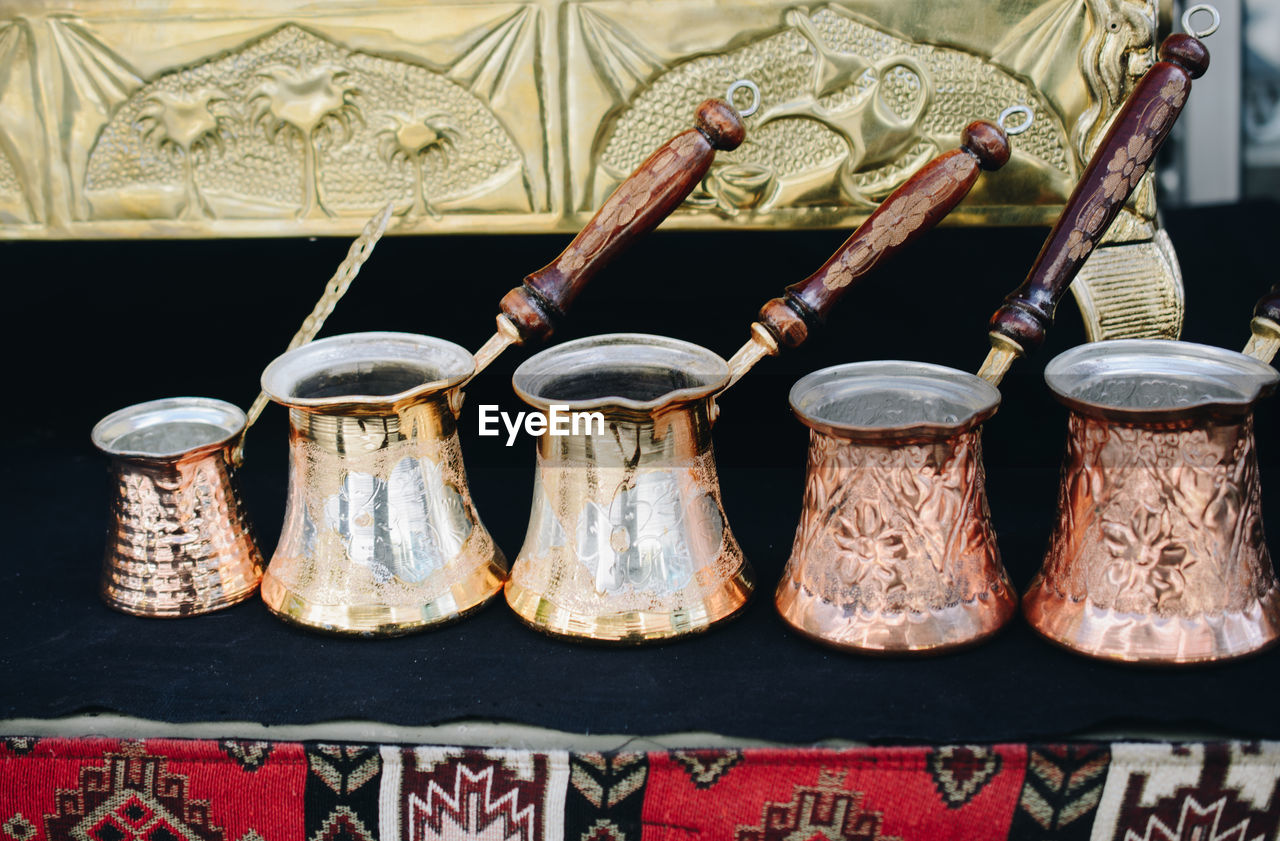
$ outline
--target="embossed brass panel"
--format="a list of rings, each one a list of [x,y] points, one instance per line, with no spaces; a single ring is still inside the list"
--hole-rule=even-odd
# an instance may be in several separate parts
[[[1157,13],[1153,0],[1022,0],[1010,3],[968,3],[944,10],[926,0],[862,0],[807,6],[786,2],[655,1],[409,2],[184,0],[160,2],[6,0],[0,3],[0,227],[4,237],[193,236],[353,233],[378,206],[394,200],[401,217],[397,232],[573,230],[654,145],[684,126],[691,107],[743,77],[758,83],[762,100],[744,147],[721,158],[672,225],[837,226],[860,219],[923,162],[954,143],[963,125],[1019,102],[1032,106],[1036,118],[1003,178],[980,186],[952,222],[1044,223],[1053,217],[1091,146],[1134,78],[1152,62]],[[1136,204],[1139,238],[1151,239],[1149,188]]]
[[[684,127],[690,108],[742,77],[758,83],[761,100],[741,149],[720,156],[704,181],[666,224],[682,228],[848,226],[860,221],[917,167],[956,141],[965,123],[1025,103],[1036,117],[1002,177],[979,185],[947,224],[1047,224],[1057,215],[1084,161],[1135,80],[1155,60],[1156,31],[1169,12],[1156,0],[1024,0],[940,5],[929,0],[861,0],[805,5],[788,0],[530,0],[526,2],[231,0],[0,0],[0,238],[191,237],[353,234],[376,209],[391,200],[399,214],[391,233],[575,231],[652,146]],[[1092,336],[1178,335],[1181,317],[1150,313],[1182,295],[1177,267],[1168,248],[1146,246],[1118,257],[1154,288],[1137,309],[1106,310],[1119,293],[1085,270],[1077,286]],[[1156,233],[1153,182],[1149,173],[1112,236],[1113,241],[1151,244]]]

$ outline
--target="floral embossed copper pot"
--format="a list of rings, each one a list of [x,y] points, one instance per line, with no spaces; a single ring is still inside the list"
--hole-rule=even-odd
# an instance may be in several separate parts
[[[505,588],[508,603],[526,623],[544,632],[572,638],[631,643],[670,639],[705,630],[738,612],[752,591],[752,571],[733,535],[721,501],[711,439],[717,397],[764,357],[801,344],[849,287],[942,218],[970,191],[982,168],[998,169],[1010,155],[1006,134],[992,123],[974,122],[965,132],[963,145],[936,158],[891,195],[816,273],[763,306],[749,341],[728,361],[698,345],[647,334],[607,334],[566,343],[532,356],[516,370],[512,385],[523,400],[544,413],[557,405],[568,413],[599,411],[600,424],[567,434],[539,438],[532,510],[526,538]]]
[[[1001,628],[1017,610],[1017,598],[1002,566],[986,502],[980,426],[998,410],[1000,391],[982,378],[940,366],[899,360],[836,365],[799,379],[789,395],[793,411],[811,430],[804,503],[790,559],[776,593],[776,605],[787,622],[806,635],[830,645],[867,652],[934,651],[977,642]]]
[[[481,522],[469,495],[456,426],[464,386],[510,345],[546,338],[586,282],[626,245],[658,225],[705,176],[717,149],[733,149],[743,140],[745,130],[738,112],[721,100],[707,100],[696,111],[696,125],[657,149],[609,198],[557,260],[530,275],[502,299],[497,332],[475,355],[445,340],[414,334],[377,332],[334,337],[284,354],[264,370],[261,383],[272,400],[290,409],[290,494],[282,536],[263,579],[262,594],[267,607],[287,621],[325,632],[378,636],[400,635],[458,619],[481,606],[502,587],[507,563]]]
[[[1226,659],[1258,651],[1280,639],[1280,594],[1264,537],[1253,412],[1256,402],[1274,390],[1280,374],[1262,358],[1193,343],[1147,340],[1123,340],[1076,348],[1053,359],[1044,374],[1055,396],[1070,409],[1068,441],[1059,494],[1058,519],[1043,566],[1024,597],[1025,616],[1042,635],[1075,651],[1100,658],[1151,663],[1190,663]],[[1273,295],[1272,309],[1280,309],[1280,295]]]
[[[1203,72],[1208,57],[1198,39],[1173,34],[1162,47],[1162,60],[1141,80],[1096,151],[1024,283],[1008,297],[991,322],[992,350],[977,376],[939,366],[907,362],[862,363],[825,369],[800,380],[791,393],[792,410],[811,430],[805,502],[793,549],[774,599],[783,618],[798,631],[827,645],[867,653],[935,652],[976,643],[998,630],[1015,614],[1017,601],[1001,563],[986,503],[979,426],[996,411],[1001,396],[995,388],[1013,360],[1040,345],[1061,296],[1120,210],[1177,116],[1193,77]]]

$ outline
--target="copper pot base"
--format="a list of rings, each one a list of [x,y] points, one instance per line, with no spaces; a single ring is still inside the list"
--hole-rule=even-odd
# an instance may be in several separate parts
[[[1038,576],[1024,596],[1023,611],[1030,625],[1045,638],[1074,652],[1098,659],[1147,664],[1188,664],[1224,661],[1256,654],[1275,644],[1280,638],[1280,589],[1273,587],[1247,609],[1191,618],[1128,613],[1099,607],[1089,599],[1072,599],[1051,591]]]
[[[794,630],[819,643],[840,650],[877,655],[890,655],[910,653],[940,653],[968,647],[981,642],[1002,629],[1017,611],[1017,597],[1010,587],[996,583],[971,600],[928,612],[847,610],[842,606],[813,594],[792,579],[783,578],[776,592],[775,603],[781,616]]]
[[[110,584],[104,584],[101,594],[102,600],[109,608],[129,615],[160,619],[193,617],[225,609],[250,599],[257,591],[259,585],[257,577],[251,577],[244,581],[242,588],[220,592],[216,598],[205,597],[200,603],[167,601],[148,597],[135,591],[114,589]],[[260,561],[258,566],[252,568],[253,574],[260,574],[261,565]],[[163,573],[156,573],[157,578]]]
[[[505,584],[505,596],[512,609],[523,622],[534,629],[549,635],[577,640],[619,644],[638,644],[672,639],[709,630],[714,625],[734,617],[747,604],[754,585],[750,566],[744,563],[735,574],[721,583],[702,600],[688,608],[665,611],[627,611],[604,615],[586,614],[564,608],[511,580]]]
[[[263,577],[261,588],[263,601],[271,612],[286,622],[312,630],[336,635],[389,637],[406,635],[450,624],[480,609],[501,591],[506,572],[501,554],[431,602],[419,605],[369,604],[323,604],[305,598],[290,590],[268,571]]]

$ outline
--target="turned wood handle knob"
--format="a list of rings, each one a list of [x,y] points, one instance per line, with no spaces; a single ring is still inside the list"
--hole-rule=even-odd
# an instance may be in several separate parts
[[[796,348],[826,319],[834,305],[849,288],[937,224],[968,194],[982,169],[997,170],[1009,160],[1011,152],[1007,134],[991,122],[975,121],[964,129],[961,146],[933,159],[890,195],[823,266],[807,278],[786,288],[784,296],[770,300],[760,310],[759,321],[781,346]]]
[[[1280,325],[1280,283],[1277,283],[1268,294],[1264,295],[1258,302],[1254,311],[1254,317],[1267,319]]]
[[[745,138],[745,128],[738,112],[723,100],[713,99],[703,102],[697,109],[695,127],[674,137],[656,151],[618,187],[564,251],[551,263],[525,277],[523,284],[507,293],[500,302],[501,309],[519,331],[522,341],[546,339],[587,282],[612,259],[668,216],[706,175],[717,150],[733,151]]]
[[[1137,83],[1088,165],[1023,284],[1008,296],[989,322],[994,343],[1013,345],[1013,349],[1027,355],[1039,347],[1053,318],[1057,303],[1138,184],[1183,108],[1193,80],[1203,75],[1210,61],[1204,43],[1189,34],[1172,34],[1160,46],[1160,58]]]

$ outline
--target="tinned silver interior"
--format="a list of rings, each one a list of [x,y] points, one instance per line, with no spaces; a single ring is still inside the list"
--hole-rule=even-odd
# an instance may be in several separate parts
[[[1053,358],[1045,368],[1045,380],[1058,397],[1073,406],[1116,412],[1166,412],[1212,406],[1246,408],[1275,387],[1280,375],[1274,368],[1241,353],[1216,347],[1177,341],[1147,340],[1114,340],[1078,346]]]
[[[1000,401],[999,391],[988,382],[971,374],[942,366],[917,362],[892,360],[845,364],[823,369],[803,377],[791,388],[790,401],[793,410],[808,426],[840,434],[875,437],[886,434],[903,434],[914,430],[953,433],[975,426],[995,413]]]
[[[473,373],[475,364],[472,354],[457,344],[425,335],[390,332],[367,332],[347,334],[319,340],[287,352],[271,362],[262,374],[262,389],[277,402],[294,406],[318,405],[337,399],[384,399],[400,395],[433,382],[443,389],[464,381]]]
[[[522,399],[534,406],[544,408],[554,404],[580,409],[614,406],[644,411],[674,402],[693,400],[713,394],[728,382],[729,369],[724,359],[701,346],[666,337],[644,334],[607,334],[567,342],[535,354],[519,366],[513,375],[513,387]]]
[[[203,447],[225,443],[240,433],[247,422],[244,412],[233,404],[211,398],[181,397],[151,401],[130,406],[109,415],[96,424],[91,434],[92,441],[98,448],[109,455],[145,458],[172,458]]]

